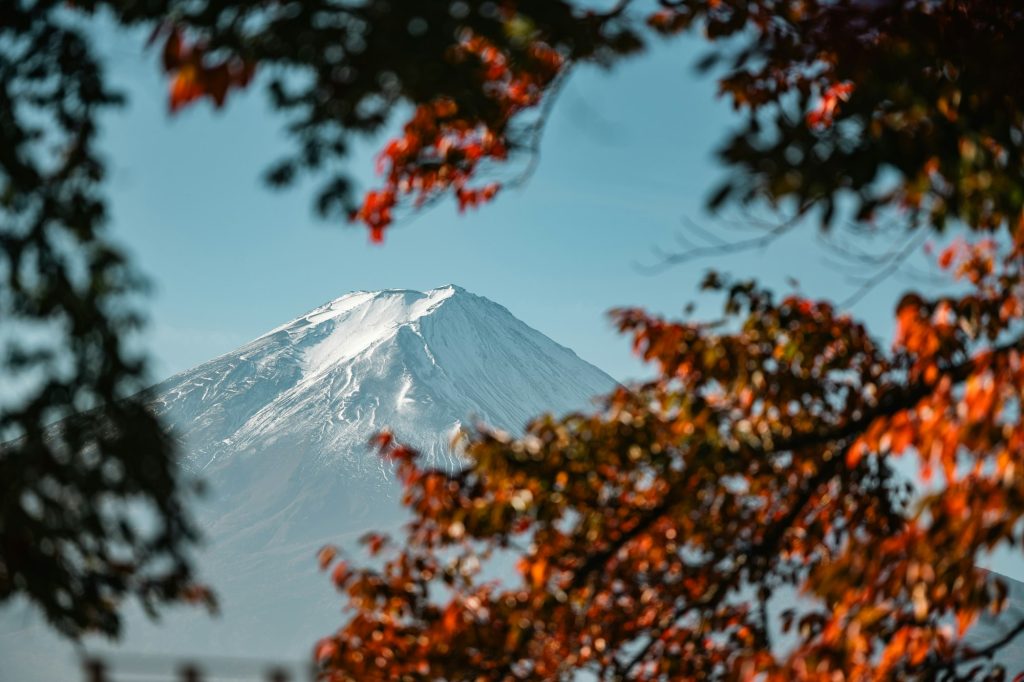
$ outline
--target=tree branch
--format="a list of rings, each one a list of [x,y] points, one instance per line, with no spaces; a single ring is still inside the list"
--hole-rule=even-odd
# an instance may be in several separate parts
[[[795,227],[802,214],[798,214],[792,218],[772,227],[768,232],[757,237],[731,242],[719,240],[712,244],[704,246],[694,246],[685,251],[674,253],[655,251],[660,260],[655,264],[646,266],[638,265],[640,269],[652,274],[664,271],[670,267],[688,262],[699,258],[716,255],[737,253],[767,246]]]
[[[801,433],[790,437],[770,440],[772,446],[757,448],[750,448],[747,453],[750,457],[760,457],[845,440],[860,434],[875,420],[892,416],[913,406],[932,393],[943,377],[960,384],[977,367],[977,357],[941,370],[934,382],[920,381],[885,394],[874,409],[866,411],[859,417],[829,429]],[[596,570],[604,566],[621,548],[646,531],[680,501],[682,491],[677,488],[669,490],[659,504],[641,512],[636,524],[605,548],[592,554],[575,572],[569,589],[579,589]],[[838,470],[838,466],[845,461],[845,457],[833,457],[827,466],[822,466],[812,482],[831,471],[830,479]],[[1024,336],[992,349],[994,354],[1024,349]]]
[[[842,456],[832,456],[818,471],[812,478],[808,479],[794,501],[786,515],[770,529],[760,541],[743,552],[742,556],[762,560],[770,558],[777,554],[786,532],[805,511],[814,494],[824,485],[839,473],[840,465],[846,458]],[[744,570],[750,571],[751,561],[745,561],[726,577],[716,583],[712,591],[704,597],[694,602],[685,602],[678,607],[658,632],[652,633],[646,644],[626,663],[618,668],[623,679],[644,659],[656,642],[660,640],[667,628],[691,611],[716,608],[729,593],[738,586]],[[759,575],[764,578],[764,572]]]

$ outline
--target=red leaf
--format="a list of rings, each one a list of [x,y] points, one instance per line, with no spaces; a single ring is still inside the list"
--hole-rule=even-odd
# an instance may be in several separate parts
[[[333,561],[337,554],[337,550],[334,546],[326,545],[318,552],[318,562],[320,570],[326,569]]]
[[[350,576],[350,574],[347,563],[344,561],[340,561],[335,567],[332,573],[332,580],[336,587],[340,589],[344,586]]]

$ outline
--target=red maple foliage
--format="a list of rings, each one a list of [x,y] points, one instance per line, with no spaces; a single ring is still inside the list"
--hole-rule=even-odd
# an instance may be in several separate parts
[[[841,101],[846,101],[853,92],[853,83],[845,82],[828,86],[821,96],[821,100],[817,107],[808,113],[806,119],[809,127],[819,129],[829,127],[833,122],[835,114]]]
[[[208,97],[218,108],[224,106],[229,90],[245,88],[251,82],[256,64],[230,54],[217,58],[211,58],[206,45],[201,41],[188,42],[181,28],[160,24],[149,39],[151,43],[164,36],[162,55],[162,66],[170,78],[169,109],[173,113],[201,98]]]
[[[633,309],[614,313],[620,329],[633,335],[635,350],[658,369],[658,378],[647,385],[615,391],[600,412],[534,421],[522,439],[483,429],[467,440],[465,467],[450,472],[421,466],[417,454],[388,437],[380,441],[382,455],[393,462],[413,519],[402,542],[393,545],[382,568],[345,567],[333,580],[346,595],[348,614],[342,627],[315,648],[325,680],[571,679],[587,670],[599,679],[724,679],[781,680],[976,679],[990,651],[959,639],[983,612],[1001,612],[1007,586],[975,565],[980,555],[1002,544],[1019,542],[1024,513],[1024,431],[1019,427],[1024,374],[1018,312],[1024,296],[1024,242],[1019,240],[1001,254],[992,241],[952,246],[939,260],[971,290],[958,298],[908,296],[898,305],[896,338],[889,350],[875,342],[863,325],[826,302],[791,296],[778,301],[753,285],[708,278],[707,287],[726,293],[725,317],[716,325],[667,321]],[[910,462],[928,487],[915,495],[895,466]],[[515,566],[517,580],[495,581],[496,566]],[[375,534],[365,540],[374,556],[389,546]]]
[[[383,231],[393,220],[393,209],[403,196],[411,196],[417,208],[447,191],[453,192],[460,210],[490,201],[499,191],[501,183],[493,182],[474,188],[470,184],[482,161],[504,161],[508,154],[507,128],[512,119],[523,110],[537,105],[546,89],[558,75],[564,63],[563,56],[539,40],[534,42],[525,50],[530,60],[517,68],[501,50],[484,38],[468,32],[452,51],[454,61],[475,60],[478,64],[479,88],[495,101],[498,116],[488,124],[460,115],[458,104],[450,98],[441,98],[430,104],[418,106],[409,122],[405,124],[402,136],[388,142],[379,156],[377,170],[384,176],[385,184],[382,189],[367,192],[363,204],[351,217],[364,223],[371,230],[371,239],[376,242],[383,241]]]

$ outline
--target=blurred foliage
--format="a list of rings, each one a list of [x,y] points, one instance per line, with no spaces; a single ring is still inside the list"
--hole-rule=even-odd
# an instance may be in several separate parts
[[[379,130],[399,104],[412,105],[414,113],[404,131],[380,156],[385,186],[354,203],[345,174],[329,176],[317,201],[324,213],[339,210],[365,222],[377,239],[404,198],[416,205],[450,191],[464,208],[494,196],[500,183],[472,186],[473,176],[514,155],[536,153],[535,134],[546,118],[539,104],[556,94],[562,77],[575,63],[607,65],[638,51],[656,34],[667,37],[699,29],[712,45],[698,66],[718,78],[721,92],[745,115],[746,123],[728,136],[719,155],[733,175],[710,199],[715,208],[729,198],[818,211],[824,226],[832,224],[842,196],[851,199],[858,220],[869,220],[886,207],[906,212],[909,224],[927,223],[942,230],[951,219],[983,230],[1017,223],[1024,200],[1021,178],[1024,137],[1019,94],[1024,86],[1016,69],[1002,67],[1024,58],[1024,18],[1018,4],[989,0],[677,0],[594,4],[561,1],[396,3],[372,0],[364,2],[167,3],[164,64],[172,79],[172,109],[205,96],[220,104],[231,87],[245,86],[255,65],[273,72],[268,81],[274,104],[289,114],[298,151],[269,172],[273,183],[288,183],[300,169],[319,170],[346,151],[350,134]],[[139,8],[128,2],[131,17]]]
[[[125,347],[140,322],[130,303],[140,284],[120,253],[104,237],[103,165],[94,146],[98,115],[120,101],[106,86],[84,33],[48,3],[6,3],[0,28],[0,292],[2,394],[0,403],[0,602],[21,595],[38,605],[55,628],[69,637],[92,631],[117,634],[121,602],[128,596],[137,596],[148,610],[169,599],[204,596],[192,586],[187,551],[196,535],[182,507],[180,476],[174,463],[172,443],[146,405],[132,396],[143,388],[144,363]]]
[[[153,35],[164,51],[164,68],[170,79],[170,106],[173,111],[205,97],[220,106],[233,88],[246,86],[254,69],[269,72],[265,79],[273,106],[285,113],[296,148],[294,154],[278,162],[266,174],[272,185],[289,185],[302,170],[325,176],[316,204],[321,214],[346,216],[364,221],[377,241],[392,218],[391,210],[406,196],[419,205],[436,195],[451,191],[463,208],[494,197],[496,184],[473,188],[469,183],[483,160],[503,161],[511,154],[532,150],[540,121],[522,122],[519,115],[535,107],[571,62],[584,61],[606,65],[643,47],[636,25],[624,15],[625,3],[607,12],[585,11],[564,0],[527,0],[512,4],[439,0],[404,4],[385,0],[344,3],[321,0],[309,2],[231,2],[167,3],[166,20]],[[352,135],[378,132],[395,111],[411,106],[413,114],[402,135],[380,155],[386,186],[357,202],[347,173],[328,171],[334,161],[347,153]]]
[[[659,377],[650,384],[616,391],[598,413],[538,419],[520,439],[484,428],[468,436],[465,466],[455,472],[421,467],[417,454],[385,434],[377,438],[382,456],[394,464],[413,518],[399,543],[374,534],[363,540],[376,559],[368,570],[330,546],[319,557],[347,602],[343,626],[315,648],[324,680],[1004,680],[1007,673],[990,658],[1024,629],[1024,614],[1005,613],[1007,585],[975,564],[997,546],[1020,546],[1024,517],[1024,431],[1019,427],[1024,381],[1019,323],[1024,287],[1024,251],[1020,242],[1004,256],[988,244],[955,246],[941,256],[946,267],[972,288],[961,299],[908,297],[898,306],[898,336],[891,352],[875,343],[862,325],[826,303],[792,296],[779,301],[753,284],[709,277],[705,284],[726,298],[723,318],[709,322],[671,322],[632,309],[614,316]],[[959,638],[982,614],[1004,612],[1005,637],[971,646]],[[900,459],[920,474],[921,490],[895,472]],[[518,573],[510,580],[499,579],[511,563]]]
[[[894,207],[905,212],[908,225],[923,221],[940,230],[953,220],[982,231],[1017,226],[1023,205],[1024,115],[1020,106],[1024,83],[1016,70],[997,66],[1018,61],[1024,54],[1024,13],[1019,5],[992,0],[860,0],[809,2],[671,2],[652,22],[667,33],[701,22],[712,41],[738,37],[738,48],[713,52],[702,64],[707,68],[721,65],[720,90],[738,109],[748,112],[748,124],[732,135],[720,155],[737,176],[713,198],[718,203],[734,193],[739,200],[791,201],[802,210],[819,209],[827,227],[843,194],[855,198],[857,219],[870,221],[881,208]]]

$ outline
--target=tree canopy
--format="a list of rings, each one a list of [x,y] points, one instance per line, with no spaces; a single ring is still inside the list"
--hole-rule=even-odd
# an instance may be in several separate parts
[[[908,293],[894,311],[897,335],[890,349],[874,340],[864,326],[828,302],[793,296],[780,300],[754,283],[709,275],[704,284],[726,298],[721,320],[672,322],[627,309],[614,316],[658,374],[654,382],[616,392],[596,414],[540,419],[519,439],[482,429],[468,437],[466,467],[454,472],[420,468],[416,454],[383,436],[381,454],[394,462],[415,520],[392,549],[376,534],[366,538],[371,553],[387,552],[383,568],[359,568],[327,548],[320,558],[347,599],[343,626],[316,648],[326,679],[573,679],[586,671],[601,679],[1006,679],[991,656],[1024,631],[1023,619],[988,644],[970,646],[960,638],[983,612],[1000,613],[1007,587],[975,564],[986,552],[1022,542],[1021,337],[1022,195],[1020,87],[995,56],[1018,50],[1022,11],[998,2],[689,2],[666,2],[644,18],[652,30],[667,35],[697,27],[713,44],[701,66],[717,72],[722,93],[746,114],[746,123],[721,148],[732,177],[710,198],[710,205],[761,203],[817,219],[825,230],[846,219],[872,230],[884,220],[904,230],[987,232],[996,236],[955,242],[938,257],[960,293]],[[497,138],[502,157],[512,145],[508,127],[461,115],[459,98],[441,90],[381,154],[386,189],[368,194],[356,216],[378,235],[403,197],[420,206],[440,191],[454,191],[462,206],[480,201],[463,183],[475,170],[477,140]],[[501,103],[527,81],[538,103],[551,96],[558,82],[502,44],[488,43],[480,89]],[[505,22],[535,26],[534,39],[561,56],[563,73],[575,60],[559,48],[560,30],[539,24],[520,6],[506,6]],[[515,557],[519,576],[509,584],[494,580],[492,565]],[[919,477],[910,482],[895,471],[899,460],[910,460]],[[630,3],[621,3],[606,21],[629,24]],[[780,592],[800,609],[771,607]]]
[[[921,679],[1004,679],[989,657],[1024,629],[1024,620],[1011,623],[1005,639],[972,648],[958,639],[982,614],[1003,609],[1007,587],[974,564],[980,556],[1003,543],[1019,545],[1024,506],[1019,409],[1024,381],[1019,337],[996,342],[1013,322],[1021,293],[1020,248],[1000,259],[990,245],[954,247],[942,256],[950,270],[973,284],[963,299],[909,297],[900,304],[898,337],[892,351],[876,343],[863,326],[825,302],[792,297],[779,300],[748,282],[708,281],[726,300],[722,320],[671,322],[632,309],[615,312],[620,327],[659,372],[655,382],[614,392],[601,412],[536,420],[521,439],[483,429],[467,439],[467,466],[454,472],[420,467],[416,453],[383,436],[381,454],[395,464],[413,520],[389,552],[382,537],[367,537],[369,550],[387,557],[383,568],[363,569],[327,548],[320,559],[346,597],[348,614],[343,627],[316,648],[326,679],[571,679],[588,670],[599,679]],[[910,458],[928,488],[918,496],[894,464]],[[515,557],[518,577],[510,583],[494,580],[494,566]]]
[[[765,678],[1000,678],[988,657],[1006,641],[971,650],[955,637],[984,611],[1002,608],[1005,587],[974,565],[988,548],[1021,542],[1024,484],[1020,419],[1024,111],[1017,69],[1024,43],[1024,9],[996,0],[667,0],[596,5],[564,0],[394,2],[165,0],[58,3],[16,1],[0,43],[4,314],[57,331],[55,353],[10,353],[5,374],[30,366],[52,379],[29,388],[25,406],[0,414],[15,440],[0,453],[4,489],[0,529],[0,597],[28,593],[70,634],[89,626],[116,631],[117,598],[132,591],[152,600],[187,595],[189,526],[182,512],[170,447],[141,401],[126,400],[144,368],[124,350],[123,337],[137,322],[127,306],[134,279],[103,233],[102,161],[94,150],[97,112],[116,104],[81,26],[84,15],[103,11],[121,25],[147,27],[168,79],[171,111],[203,101],[224,106],[235,89],[262,84],[287,122],[293,151],[267,171],[271,185],[287,185],[305,171],[320,177],[319,211],[362,222],[377,241],[399,215],[451,195],[462,209],[499,196],[503,162],[535,156],[547,113],[571,69],[588,64],[611,66],[655,41],[699,31],[709,43],[700,64],[744,121],[723,140],[720,157],[730,175],[708,204],[768,206],[792,217],[779,230],[816,220],[823,230],[850,222],[861,230],[960,230],[966,237],[938,257],[960,288],[906,295],[894,312],[898,334],[891,349],[826,300],[774,296],[754,283],[710,274],[705,284],[726,299],[722,320],[675,322],[621,310],[615,319],[659,373],[655,382],[617,391],[596,414],[538,420],[521,439],[482,430],[469,438],[464,470],[421,470],[414,453],[383,436],[382,453],[394,462],[416,517],[401,545],[369,537],[370,549],[389,552],[384,568],[362,569],[326,550],[322,555],[352,609],[340,630],[316,649],[326,679],[552,679],[590,670],[607,679]],[[355,136],[381,130],[396,113],[408,121],[380,154],[381,185],[359,197],[337,164]],[[139,540],[91,499],[140,495],[153,501],[166,530],[155,540]],[[509,553],[518,558],[516,584],[494,584],[480,566]],[[768,604],[786,586],[801,590],[811,605],[799,613],[773,613]],[[893,471],[897,460],[913,460],[927,488],[914,493]],[[150,580],[142,567],[169,555],[175,569]],[[45,425],[83,406],[92,410],[56,432]],[[73,601],[48,590],[65,583],[77,586]],[[132,561],[116,562],[109,547],[127,545]],[[25,569],[26,544],[42,553]],[[83,504],[60,507],[67,494]]]

